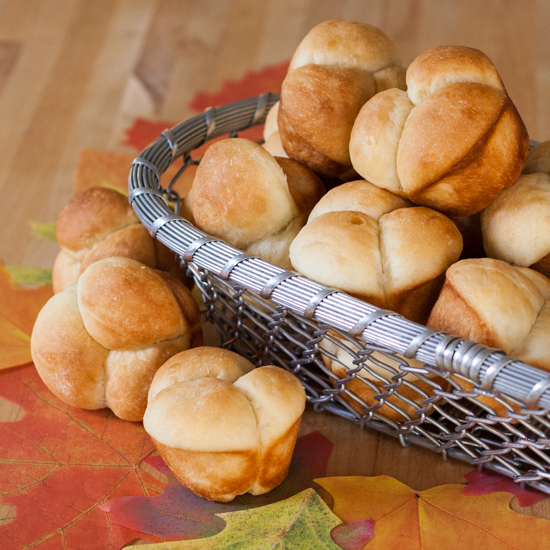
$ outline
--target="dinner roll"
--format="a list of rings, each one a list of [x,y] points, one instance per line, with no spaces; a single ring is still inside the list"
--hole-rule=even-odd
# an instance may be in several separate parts
[[[224,240],[233,246],[285,269],[290,268],[288,249],[292,240],[304,224],[308,214],[324,192],[323,184],[316,175],[298,162],[283,158],[275,158],[258,144],[242,138],[231,138],[214,143],[207,150],[199,166],[192,187],[192,211],[197,228]]]
[[[287,474],[306,398],[304,389],[296,377],[281,368],[269,366],[253,369],[253,365],[245,359],[232,352],[216,348],[202,347],[177,354],[159,369],[151,386],[148,405],[144,418],[144,427],[152,438],[160,454],[183,485],[195,493],[210,500],[227,502],[246,492],[256,495],[266,493],[281,483]]]
[[[414,359],[404,359],[399,353],[393,357],[377,352],[371,352],[364,361],[365,367],[356,372],[354,378],[345,383],[345,387],[363,401],[370,407],[383,403],[373,412],[398,423],[409,420],[406,415],[416,420],[415,412],[426,405],[421,400],[434,396],[433,392],[438,386],[445,390],[449,390],[449,384],[442,378],[432,373],[428,373],[423,375],[429,382],[408,371],[402,378],[404,382],[389,396],[382,399],[375,399],[376,394],[383,394],[389,391],[383,387],[395,383],[391,378],[400,372],[402,366],[406,363],[415,368],[422,368],[423,364],[419,361]],[[323,360],[328,368],[341,379],[349,379],[348,372],[356,370],[358,365],[353,363],[355,357],[342,346],[329,339],[325,338],[321,344],[322,348],[331,354],[335,359],[323,354]],[[366,415],[365,407],[350,395],[342,392],[342,397],[358,411]],[[350,343],[344,343],[353,352],[357,352],[358,347]],[[416,403],[418,407],[408,401]]]
[[[312,214],[308,223],[300,232],[290,247],[290,258],[295,269],[302,274],[326,286],[338,288],[351,295],[379,307],[391,309],[416,322],[425,322],[442,284],[445,270],[459,258],[462,248],[462,237],[453,222],[439,212],[423,207],[407,207],[402,199],[384,190],[375,202],[359,200],[356,206],[344,203],[343,195],[371,197],[376,196],[368,182],[355,182],[330,191]],[[335,197],[334,208],[347,208],[341,211],[332,210],[331,197]]]
[[[185,282],[188,287],[193,283],[185,274],[176,259],[174,253],[158,241],[152,238],[133,211],[126,197],[118,191],[108,188],[97,186],[73,195],[58,216],[56,230],[57,241],[61,249],[54,263],[52,277],[54,294],[61,291],[75,283],[82,272],[90,265],[100,259],[113,256],[124,256],[138,261],[150,267],[166,271]]]
[[[484,248],[487,256],[505,261],[513,265],[530,267],[550,277],[550,175],[540,172],[522,175],[515,184],[503,190],[492,203],[481,214],[482,229]]]
[[[172,355],[201,343],[200,312],[189,290],[179,281],[167,273],[152,269],[134,260],[121,257],[111,257],[94,262],[81,276],[76,284],[57,294],[49,300],[39,314],[31,338],[31,350],[33,361],[42,380],[55,395],[70,405],[88,409],[97,409],[108,407],[121,419],[136,421],[142,420],[146,406],[148,390],[156,370]]]
[[[504,350],[507,354],[540,368],[550,371],[550,280],[534,270],[512,266],[503,261],[490,258],[461,260],[447,270],[445,282],[427,323],[429,327],[444,331],[495,348]]]
[[[382,31],[370,25],[352,21],[333,20],[323,22],[312,29],[299,45],[292,58],[287,75],[282,85],[280,105],[278,113],[278,127],[283,147],[290,157],[300,161],[324,177],[333,177],[350,169],[349,138],[354,121],[363,104],[376,93],[389,88],[397,87],[405,89],[404,72],[396,47]]]
[[[288,156],[282,145],[280,134],[278,128],[277,119],[280,102],[278,100],[269,111],[265,121],[263,136],[264,142],[263,147],[271,154],[276,157],[288,158]]]
[[[528,174],[539,172],[543,172],[550,175],[550,140],[547,140],[536,145],[529,153],[521,173]]]
[[[508,95],[492,62],[480,51],[462,46],[440,46],[427,51],[416,58],[407,70],[407,92],[394,88],[377,94],[363,106],[354,123],[350,141],[350,155],[353,166],[361,176],[378,185],[407,198],[416,204],[432,207],[452,217],[470,216],[488,206],[501,190],[517,181],[527,154],[528,138],[526,129],[514,105]]]

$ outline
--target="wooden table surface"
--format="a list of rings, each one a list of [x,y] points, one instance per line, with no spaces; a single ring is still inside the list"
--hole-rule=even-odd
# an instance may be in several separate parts
[[[138,116],[153,119],[179,121],[194,113],[187,106],[196,91],[216,92],[226,79],[240,79],[246,72],[287,61],[300,41],[313,26],[326,19],[353,19],[378,26],[396,42],[406,66],[425,49],[442,44],[461,44],[481,49],[493,60],[533,139],[550,139],[550,1],[538,0],[69,0],[0,0],[0,196],[2,233],[0,258],[4,264],[51,268],[58,246],[32,237],[27,220],[54,221],[71,194],[75,165],[83,147],[132,153],[120,143],[125,128]],[[362,431],[349,422],[327,414],[306,412],[301,429],[302,434],[318,429],[336,444],[327,475],[371,475],[388,474],[418,490],[441,484],[462,482],[462,475],[474,468],[455,460],[445,462],[432,452],[414,447],[402,448],[397,440],[369,431]],[[550,518],[550,505],[548,500],[522,512]],[[0,419],[9,419],[15,409],[0,402]]]

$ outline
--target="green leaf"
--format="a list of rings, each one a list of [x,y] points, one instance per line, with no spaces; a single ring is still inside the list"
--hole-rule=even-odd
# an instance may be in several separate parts
[[[20,285],[52,285],[52,269],[36,268],[17,266],[4,266],[6,271],[9,273],[12,281]]]
[[[45,223],[32,221],[29,220],[28,222],[31,227],[31,230],[33,235],[55,243],[57,242],[56,237],[56,222],[49,222]]]
[[[103,180],[100,185],[102,187],[109,189],[114,190],[128,197],[128,193],[127,189],[122,189],[121,187],[112,184],[106,180]]]
[[[168,542],[152,545],[135,546],[135,550],[192,550],[227,549],[238,550],[289,549],[304,550],[331,549],[337,550],[341,548],[330,538],[331,529],[342,522],[332,512],[313,489],[308,489],[288,499],[266,506],[249,510],[218,514],[227,524],[226,528],[220,533],[212,537],[187,541]]]

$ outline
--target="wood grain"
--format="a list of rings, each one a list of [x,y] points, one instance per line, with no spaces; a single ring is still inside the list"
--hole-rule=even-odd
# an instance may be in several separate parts
[[[481,49],[493,60],[533,139],[550,139],[550,31],[550,0],[312,0],[58,0],[0,0],[0,184],[2,232],[0,259],[7,264],[50,268],[58,248],[32,237],[26,220],[53,221],[71,194],[73,171],[83,147],[129,152],[120,142],[125,128],[138,116],[177,122],[193,114],[188,105],[196,92],[217,92],[227,79],[240,79],[246,72],[285,61],[309,29],[325,19],[340,18],[355,19],[379,26],[396,42],[405,64],[430,47],[443,44],[463,44]],[[459,483],[471,466],[452,460],[445,462],[432,452],[412,447],[402,448],[398,441],[358,427],[341,418],[307,411],[300,433],[319,429],[336,444],[327,475],[391,475],[419,490],[443,483]],[[13,405],[1,402],[0,417],[3,421],[15,420],[20,413]],[[550,505],[544,502],[523,512],[550,518]],[[0,507],[0,523],[14,514],[10,507]]]

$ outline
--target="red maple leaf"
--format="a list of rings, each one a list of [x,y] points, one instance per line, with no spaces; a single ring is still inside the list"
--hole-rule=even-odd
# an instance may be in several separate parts
[[[258,71],[251,71],[247,73],[241,78],[237,80],[225,80],[220,90],[214,93],[200,92],[196,93],[190,102],[189,107],[196,112],[200,112],[211,106],[213,107],[241,99],[258,95],[269,92],[276,93],[280,92],[282,83],[286,75],[290,61],[287,60],[277,65],[267,66]]]
[[[201,112],[209,107],[213,107],[269,92],[274,93],[280,92],[282,82],[288,69],[289,61],[285,61],[277,65],[268,66],[259,71],[251,71],[245,74],[240,80],[226,80],[219,91],[213,93],[197,92],[189,103],[189,107],[196,112]],[[126,130],[123,144],[132,147],[138,151],[142,150],[158,138],[165,129],[173,127],[176,123],[164,121],[154,121],[142,118],[137,118],[131,127]],[[257,126],[239,133],[240,137],[256,141],[262,138],[263,126]],[[196,150],[195,156],[201,157],[204,152],[205,146]]]
[[[375,520],[359,520],[347,523],[342,523],[333,528],[331,532],[331,537],[334,542],[344,550],[361,550],[367,542],[369,542],[374,536],[374,530]]]
[[[469,473],[463,476],[469,483],[462,491],[462,495],[481,495],[490,494],[496,492],[507,492],[515,495],[518,501],[519,507],[527,507],[535,504],[550,497],[550,495],[527,486],[523,486],[515,482],[510,478],[486,468],[481,471],[477,470]]]
[[[112,522],[141,532],[153,534],[173,539],[192,539],[212,536],[224,529],[225,523],[217,514],[260,507],[286,499],[312,486],[314,478],[325,475],[327,463],[333,449],[334,445],[318,431],[298,439],[292,458],[288,476],[278,487],[266,494],[257,496],[245,494],[228,503],[212,502],[197,496],[182,486],[159,456],[149,457],[146,462],[169,478],[164,492],[160,495],[149,498],[143,497],[125,497],[112,499],[100,508],[108,513]]]
[[[131,530],[112,525],[105,514],[98,508],[100,504],[113,497],[124,495],[155,495],[163,485],[139,468],[139,462],[155,448],[140,423],[123,422],[107,410],[89,411],[70,407],[59,400],[44,386],[33,365],[10,370],[0,375],[0,396],[14,402],[24,410],[24,417],[20,421],[0,423],[0,497],[3,504],[15,506],[15,518],[10,522],[0,526],[0,549],[13,550],[34,546],[41,549],[59,548],[105,550],[118,549],[127,542],[140,536]]]

